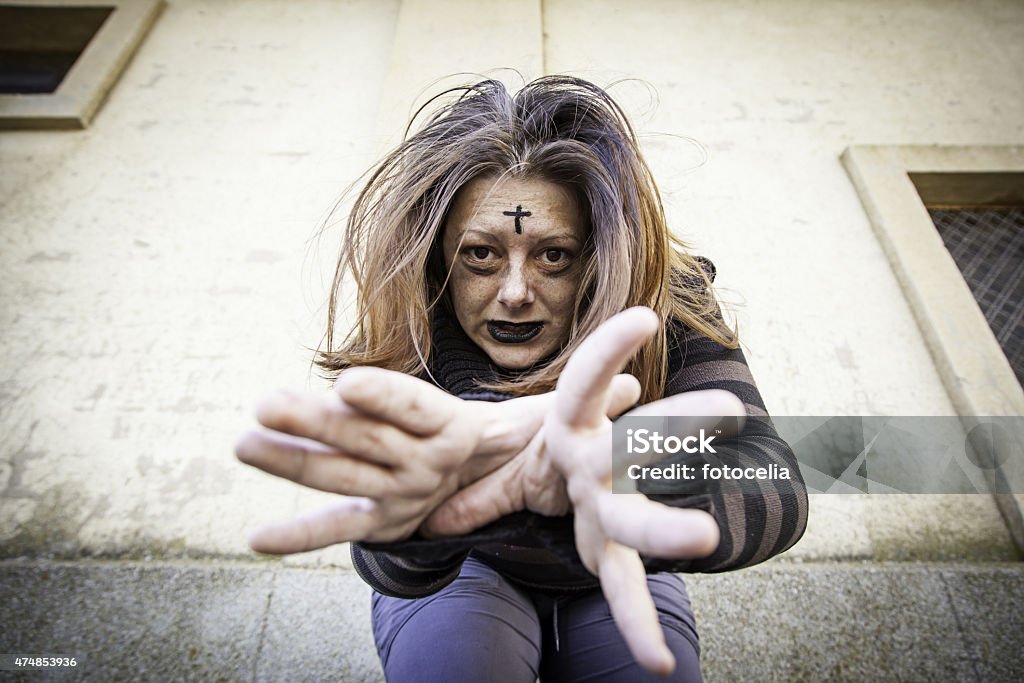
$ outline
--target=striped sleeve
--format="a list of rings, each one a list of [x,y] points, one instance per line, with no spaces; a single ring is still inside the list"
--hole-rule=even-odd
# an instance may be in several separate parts
[[[681,339],[682,367],[673,373],[666,386],[665,396],[689,391],[724,389],[738,396],[746,407],[748,419],[741,433],[727,441],[715,441],[715,464],[729,467],[786,468],[791,479],[737,480],[720,479],[701,491],[681,491],[663,483],[649,483],[639,489],[651,498],[675,507],[699,508],[709,512],[717,521],[721,534],[720,546],[710,557],[679,562],[648,558],[645,563],[650,571],[719,572],[755,565],[794,546],[803,533],[807,522],[808,498],[792,448],[776,432],[741,350],[730,349],[690,330]],[[705,462],[708,456],[683,456],[683,459],[700,458]]]

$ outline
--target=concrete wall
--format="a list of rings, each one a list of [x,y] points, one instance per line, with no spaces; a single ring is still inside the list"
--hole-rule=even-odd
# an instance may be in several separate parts
[[[515,65],[526,74],[571,72],[605,84],[623,77],[642,79],[612,89],[635,116],[677,232],[717,263],[723,295],[734,303],[746,350],[771,412],[778,414],[954,414],[931,358],[838,157],[849,144],[1020,144],[1024,136],[1024,6],[1016,2],[635,2],[556,0],[525,2],[510,17],[463,2],[207,2],[171,1],[90,129],[82,132],[0,132],[0,263],[6,276],[0,282],[0,538],[4,556],[117,556],[244,555],[244,528],[317,505],[318,497],[235,464],[230,448],[257,394],[272,387],[313,388],[306,348],[318,344],[327,282],[339,231],[310,240],[334,200],[391,138],[405,103],[435,78],[459,70]],[[994,506],[982,496],[960,501],[816,497],[809,532],[793,558],[1009,558],[1013,552]],[[487,54],[459,49],[477,29],[496,32]],[[345,563],[343,547],[295,562]],[[661,102],[648,113],[652,90]]]
[[[630,76],[645,79],[661,99],[642,127],[649,132],[690,136],[707,148],[707,163],[688,173],[699,160],[687,142],[660,135],[647,147],[659,178],[664,178],[670,214],[679,233],[719,265],[718,285],[735,291],[741,331],[769,409],[780,414],[954,414],[895,280],[838,158],[850,144],[1019,144],[1024,136],[1024,90],[1020,87],[1024,57],[1024,8],[1014,2],[727,2],[646,2],[643,12],[613,0],[590,2],[584,15],[571,0],[545,1],[546,69],[554,72],[569,71],[601,81]],[[629,83],[622,90],[640,107],[646,104],[646,91]]]
[[[275,386],[307,389],[309,352],[319,342],[325,284],[320,263],[330,263],[335,247],[310,240],[335,199],[371,159],[376,108],[390,53],[398,2],[193,2],[170,2],[90,129],[79,132],[0,132],[2,236],[0,414],[3,461],[0,467],[0,537],[5,555],[245,553],[244,529],[261,511],[292,508],[298,493],[236,463],[231,451],[234,436],[249,423],[249,410],[257,394]]]

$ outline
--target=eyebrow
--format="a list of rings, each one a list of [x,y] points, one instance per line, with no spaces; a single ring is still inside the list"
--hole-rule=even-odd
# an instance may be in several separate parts
[[[543,236],[537,239],[538,242],[552,242],[560,240],[571,241],[577,243],[582,241],[571,233],[557,233],[552,235]],[[464,231],[461,236],[462,241],[476,235],[477,238],[497,239],[497,235],[490,232],[472,228]]]

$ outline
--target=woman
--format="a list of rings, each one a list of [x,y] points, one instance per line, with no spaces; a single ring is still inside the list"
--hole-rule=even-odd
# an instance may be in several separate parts
[[[326,346],[317,361],[337,382],[327,396],[273,395],[262,402],[256,416],[268,430],[249,432],[237,445],[238,458],[279,476],[347,496],[329,510],[259,530],[249,540],[255,550],[276,553],[299,552],[351,539],[355,569],[373,588],[374,635],[388,680],[637,680],[650,674],[699,681],[699,641],[684,584],[674,571],[721,571],[748,566],[784,551],[799,539],[806,522],[807,498],[793,455],[766,419],[748,419],[741,434],[715,444],[722,463],[787,467],[794,478],[692,490],[642,485],[647,496],[610,494],[609,425],[639,401],[629,415],[684,415],[768,417],[733,333],[723,323],[711,286],[714,270],[709,261],[693,258],[668,230],[658,193],[628,120],[607,93],[584,80],[557,76],[534,80],[512,96],[495,80],[478,83],[438,110],[374,169],[352,209],[332,291]],[[348,275],[356,283],[356,323],[340,345],[333,339],[334,313]]]

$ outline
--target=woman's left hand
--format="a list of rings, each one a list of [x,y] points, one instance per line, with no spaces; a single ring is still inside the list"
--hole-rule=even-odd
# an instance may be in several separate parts
[[[719,544],[719,528],[713,517],[700,510],[671,508],[638,494],[612,494],[611,422],[607,416],[616,415],[638,399],[641,387],[632,377],[632,392],[622,390],[625,376],[618,374],[632,355],[661,323],[650,309],[633,308],[613,317],[596,330],[576,351],[562,373],[556,390],[555,409],[549,413],[533,445],[517,458],[450,499],[426,521],[427,532],[457,534],[524,507],[545,515],[563,514],[573,507],[576,547],[586,568],[597,576],[617,626],[638,663],[655,674],[668,675],[674,667],[674,658],[666,646],[639,553],[660,558],[699,558],[712,554]],[[671,415],[745,416],[742,403],[731,393],[715,390],[676,395],[641,407],[632,414]]]

